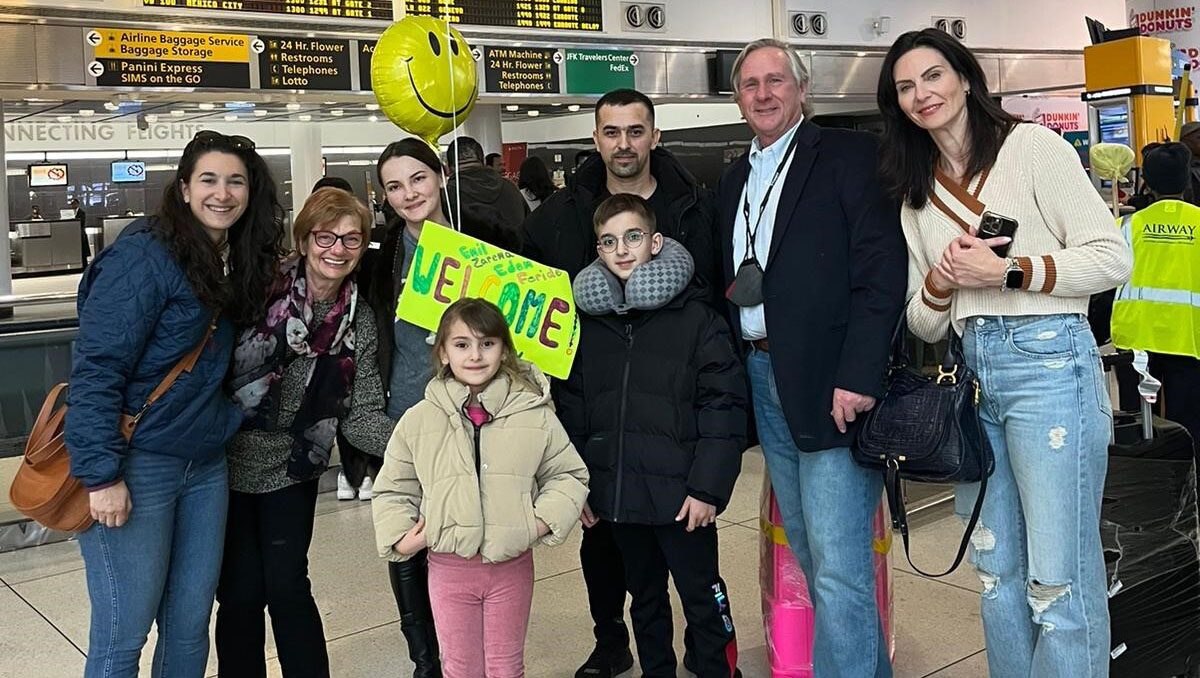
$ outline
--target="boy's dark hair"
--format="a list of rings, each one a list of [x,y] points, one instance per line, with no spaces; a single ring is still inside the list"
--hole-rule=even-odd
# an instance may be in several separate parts
[[[600,98],[595,106],[595,121],[599,122],[600,108],[607,106],[624,106],[634,104],[640,104],[646,107],[649,113],[651,125],[655,118],[654,104],[651,99],[639,91],[629,88],[623,88],[610,91]]]
[[[598,232],[607,221],[622,213],[631,212],[637,215],[641,219],[649,234],[656,233],[656,218],[653,210],[645,199],[637,195],[628,193],[619,193],[607,198],[596,208],[593,218],[593,226],[594,232]]]

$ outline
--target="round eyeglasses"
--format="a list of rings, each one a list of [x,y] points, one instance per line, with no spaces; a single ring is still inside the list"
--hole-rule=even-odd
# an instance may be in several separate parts
[[[621,238],[611,235],[607,235],[601,236],[598,240],[598,246],[602,252],[611,253],[615,251],[620,240],[623,240],[627,248],[634,249],[640,247],[645,240],[648,234],[641,230],[631,230],[623,234]]]

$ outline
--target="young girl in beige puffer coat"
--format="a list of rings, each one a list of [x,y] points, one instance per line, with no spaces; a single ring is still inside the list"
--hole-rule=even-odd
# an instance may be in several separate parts
[[[477,299],[463,299],[446,309],[434,341],[437,375],[427,386],[425,398],[403,416],[390,439],[372,503],[378,549],[382,557],[399,561],[429,547],[429,589],[445,678],[518,678],[524,675],[523,653],[533,591],[533,544],[560,545],[578,522],[587,494],[588,471],[552,410],[548,380],[537,367],[518,359],[505,318],[492,303]]]

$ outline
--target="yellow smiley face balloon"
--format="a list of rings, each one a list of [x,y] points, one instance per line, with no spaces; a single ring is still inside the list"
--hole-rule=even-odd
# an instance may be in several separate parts
[[[457,30],[449,27],[445,21],[433,17],[409,15],[387,29],[379,39],[372,58],[371,71],[372,88],[383,112],[396,125],[436,146],[439,138],[464,122],[472,110],[478,95],[476,67],[468,44]]]

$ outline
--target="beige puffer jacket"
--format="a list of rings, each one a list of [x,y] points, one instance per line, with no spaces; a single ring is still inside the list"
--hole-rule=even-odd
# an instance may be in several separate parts
[[[537,541],[536,519],[541,519],[551,530],[541,541],[549,546],[562,543],[577,523],[587,495],[588,472],[553,411],[548,380],[535,366],[522,362],[527,377],[537,388],[536,392],[500,373],[478,397],[492,419],[477,430],[464,414],[470,390],[452,378],[433,379],[426,388],[425,399],[404,413],[386,448],[384,465],[375,481],[372,507],[379,555],[390,560],[406,560],[392,548],[423,514],[428,545],[433,552],[452,553],[468,559],[478,554],[487,562],[501,562],[520,556]]]

